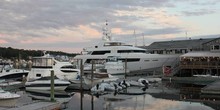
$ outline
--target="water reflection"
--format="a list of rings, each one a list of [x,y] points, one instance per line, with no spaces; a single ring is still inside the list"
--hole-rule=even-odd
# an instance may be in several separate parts
[[[110,93],[99,96],[94,96],[89,93],[75,93],[74,95],[67,105],[69,110],[189,110],[187,109],[199,110],[203,109],[204,110],[211,110],[216,109],[220,106],[217,104],[214,105],[218,107],[212,108],[206,105],[209,105],[207,104],[198,102],[190,100],[185,100],[181,99],[180,94],[180,89],[181,85],[173,84],[168,84],[169,86],[165,83],[158,85],[157,84],[153,85],[153,84],[148,88],[150,89],[146,89],[147,94],[143,95],[126,95]],[[79,102],[81,102],[81,106],[79,106]]]

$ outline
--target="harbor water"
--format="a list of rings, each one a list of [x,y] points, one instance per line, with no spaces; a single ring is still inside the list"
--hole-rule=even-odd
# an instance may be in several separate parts
[[[71,90],[65,91],[67,94],[72,93],[72,95],[69,99],[62,107],[63,110],[219,110],[220,108],[220,102],[217,100],[206,100],[199,98],[198,94],[185,94],[181,92],[181,88],[184,87],[194,87],[196,88],[203,87],[199,85],[185,84],[184,84],[172,82],[167,81],[169,82],[159,81],[161,82],[156,82],[150,83],[149,88],[145,90],[143,95],[143,88],[139,87],[130,87],[123,92],[117,93],[111,92],[107,92],[100,95],[94,94],[89,93],[91,92],[86,91],[80,92],[75,90]],[[28,92],[24,90],[17,91],[17,93],[21,95],[21,97],[18,102],[17,104],[18,106],[30,103],[32,103],[35,101],[39,101],[28,93]],[[55,100],[59,100],[60,97],[55,97]],[[138,93],[136,94],[126,94],[128,93]]]

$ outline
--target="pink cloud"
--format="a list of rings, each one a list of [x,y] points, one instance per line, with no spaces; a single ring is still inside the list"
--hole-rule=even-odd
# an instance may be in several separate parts
[[[45,43],[58,42],[73,41],[80,42],[84,42],[86,41],[85,38],[96,38],[100,37],[101,39],[101,33],[96,30],[91,28],[91,27],[83,25],[80,25],[80,26],[76,28],[74,27],[66,27],[54,30],[55,29],[38,30],[39,34],[40,33],[48,32],[50,34],[46,34],[42,35],[45,37],[30,37],[22,41],[19,42],[23,43],[31,43],[40,42]],[[35,31],[33,30],[32,30],[33,32]]]
[[[9,43],[7,41],[0,39],[0,44],[4,44]]]

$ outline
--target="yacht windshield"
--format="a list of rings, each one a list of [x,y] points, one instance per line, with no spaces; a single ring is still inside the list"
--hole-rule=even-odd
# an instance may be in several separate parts
[[[53,59],[51,58],[35,58],[37,59],[33,59],[33,65],[31,66],[36,67],[52,67],[54,63]]]
[[[128,45],[124,43],[120,42],[107,42],[103,45],[106,46],[131,46],[133,45]]]
[[[118,53],[148,53],[144,50],[118,50]]]

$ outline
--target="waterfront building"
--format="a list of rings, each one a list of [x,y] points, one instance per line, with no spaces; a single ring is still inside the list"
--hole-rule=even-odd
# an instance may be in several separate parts
[[[211,77],[219,77],[220,75],[220,52],[210,51],[201,51],[199,52],[193,52],[187,53],[183,55],[180,56],[180,66],[179,66],[181,71],[180,72],[178,75],[179,76],[194,76]]]
[[[195,76],[204,76],[219,77],[220,75],[220,37],[216,38],[204,38],[196,39],[178,40],[155,42],[148,46],[144,46],[140,47],[143,48],[147,49],[149,53],[156,54],[180,54],[179,61],[180,62],[177,62],[175,66],[170,67],[170,74],[165,74],[165,71],[164,74],[166,76],[190,76],[188,77]],[[162,69],[167,71],[166,67]]]
[[[220,37],[216,38],[204,38],[196,39],[178,40],[166,41],[154,42],[148,46],[142,46],[140,47],[149,50],[147,51],[153,54],[184,54],[193,51],[219,51],[220,49]]]

